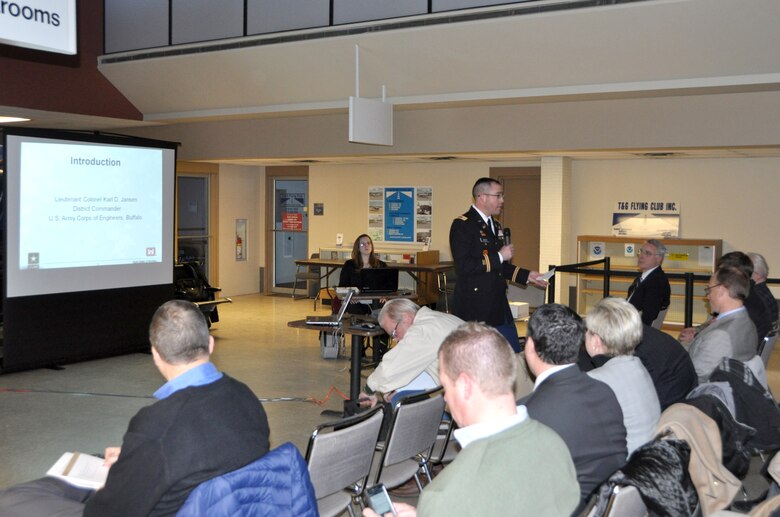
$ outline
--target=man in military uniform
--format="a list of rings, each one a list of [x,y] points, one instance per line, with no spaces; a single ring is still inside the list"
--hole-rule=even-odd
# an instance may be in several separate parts
[[[457,277],[454,295],[454,314],[466,321],[482,321],[497,328],[506,337],[516,354],[522,350],[507,298],[507,281],[525,285],[532,284],[544,287],[548,284],[537,271],[532,271],[510,264],[515,250],[512,244],[506,244],[501,224],[493,218],[501,212],[504,201],[503,187],[498,181],[487,177],[478,179],[472,190],[474,202],[469,211],[454,220],[450,230],[450,246],[454,261]]]

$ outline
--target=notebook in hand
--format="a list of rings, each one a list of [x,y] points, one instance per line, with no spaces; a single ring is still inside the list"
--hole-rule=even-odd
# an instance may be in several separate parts
[[[398,289],[399,270],[390,268],[365,268],[360,270],[360,289],[362,294],[380,294],[396,292]]]
[[[342,303],[341,307],[337,315],[321,316],[307,316],[306,320],[306,324],[312,325],[333,326],[338,326],[342,320],[353,295],[353,291],[348,291]]]

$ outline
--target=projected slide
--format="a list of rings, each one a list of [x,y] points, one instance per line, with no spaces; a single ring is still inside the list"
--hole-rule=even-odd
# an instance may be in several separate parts
[[[18,128],[5,134],[6,152],[6,298],[168,284],[172,283],[175,167],[176,154],[174,145],[133,138],[75,134]]]
[[[162,171],[163,149],[24,142],[21,146],[21,163],[23,171],[20,186],[20,214],[19,269],[50,269],[160,262],[162,258],[162,203],[163,188]]]

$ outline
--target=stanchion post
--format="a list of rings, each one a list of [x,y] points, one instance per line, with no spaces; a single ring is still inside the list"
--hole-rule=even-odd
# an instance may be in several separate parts
[[[548,293],[548,303],[555,303],[555,282],[556,276],[554,272],[552,276],[549,280]],[[549,265],[548,270],[552,269],[556,267],[555,265]]]
[[[694,276],[694,274],[690,272],[686,272],[685,277],[684,320],[684,327],[687,328],[692,327],[693,311]]]

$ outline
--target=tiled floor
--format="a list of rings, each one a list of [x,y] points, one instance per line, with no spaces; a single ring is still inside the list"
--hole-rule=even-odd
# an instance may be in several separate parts
[[[128,420],[142,407],[153,402],[150,396],[164,381],[153,366],[150,355],[134,354],[69,365],[60,371],[43,369],[0,376],[0,487],[40,477],[65,450],[99,452],[107,446],[120,444]],[[313,314],[312,300],[293,301],[288,297],[251,295],[234,298],[234,304],[220,306],[221,321],[212,328],[216,343],[213,360],[221,370],[246,383],[264,402],[270,420],[272,447],[290,440],[304,453],[312,429],[326,419],[320,415],[322,409],[340,410],[342,406],[339,391],[347,395],[349,383],[348,360],[321,360],[317,332],[287,328],[286,322]],[[780,353],[776,349],[769,368],[770,384],[774,393],[780,393]],[[330,308],[318,307],[318,313],[327,314]]]
[[[63,451],[99,452],[107,446],[120,444],[129,419],[143,406],[152,403],[151,394],[164,382],[147,354],[133,354],[69,365],[60,371],[44,369],[0,375],[0,478],[0,487],[42,476]],[[348,394],[348,363],[347,359],[321,360],[317,332],[287,328],[286,322],[313,313],[312,301],[308,300],[293,301],[288,297],[251,295],[234,298],[235,304],[220,306],[221,321],[211,328],[216,341],[213,360],[220,369],[247,384],[263,400],[270,421],[272,447],[291,440],[304,454],[312,428],[326,420],[319,414],[323,408],[339,410],[343,407],[338,391]],[[330,309],[318,307],[318,313],[327,314]],[[322,406],[314,402],[329,398]]]

